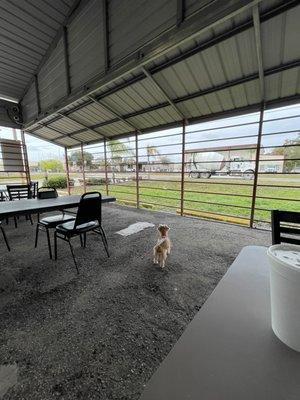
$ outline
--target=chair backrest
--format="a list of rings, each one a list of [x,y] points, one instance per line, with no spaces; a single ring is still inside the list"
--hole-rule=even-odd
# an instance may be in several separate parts
[[[13,200],[28,199],[32,198],[32,195],[30,185],[22,184],[18,184],[20,185],[7,185],[7,191],[9,196],[9,200]]]
[[[299,212],[272,210],[271,214],[272,234],[272,244],[279,244],[283,242],[287,243],[296,244],[300,244],[300,214]],[[294,236],[298,236],[297,238]],[[280,224],[283,223],[284,225]]]
[[[74,227],[76,229],[77,226],[93,221],[98,221],[101,226],[101,218],[102,198],[101,193],[97,192],[89,192],[82,195],[79,204]]]
[[[38,189],[37,193],[37,197],[38,199],[42,199],[57,198],[58,196],[57,190],[55,188],[49,187],[42,187]]]
[[[32,197],[35,198],[37,197],[38,189],[39,184],[38,181],[32,181],[30,182]]]

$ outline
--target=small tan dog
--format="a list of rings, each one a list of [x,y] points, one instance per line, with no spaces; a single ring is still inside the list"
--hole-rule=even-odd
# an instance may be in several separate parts
[[[168,253],[169,254],[170,254],[171,244],[170,240],[168,237],[168,232],[170,228],[166,225],[159,225],[158,229],[159,235],[159,237],[156,245],[154,246],[153,250],[154,258],[153,260],[154,264],[159,264],[161,268],[164,268]]]

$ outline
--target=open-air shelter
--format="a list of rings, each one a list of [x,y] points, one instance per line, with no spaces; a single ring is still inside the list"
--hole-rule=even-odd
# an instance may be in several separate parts
[[[75,151],[81,154],[81,192],[89,191],[89,182],[99,176],[103,180],[92,188],[116,197],[120,204],[134,205],[138,210],[117,205],[105,205],[104,221],[108,228],[109,246],[115,250],[109,262],[97,253],[95,238],[86,254],[82,248],[76,249],[85,263],[85,273],[75,279],[66,268],[62,250],[56,264],[51,263],[43,246],[33,251],[26,241],[33,233],[28,221],[19,221],[19,229],[3,224],[15,246],[15,253],[0,253],[0,276],[4,272],[0,295],[10,288],[0,308],[3,319],[3,350],[0,354],[0,376],[10,377],[0,388],[0,399],[44,398],[138,399],[152,374],[205,301],[242,247],[248,245],[271,245],[269,231],[247,229],[261,226],[269,228],[271,208],[299,211],[299,161],[300,45],[300,3],[296,0],[0,0],[0,126],[21,130],[21,141],[1,140],[0,173],[22,173],[31,182],[29,163],[25,136],[29,135],[63,148],[68,195],[73,193],[70,154]],[[201,388],[204,400],[236,398],[248,400],[253,398],[292,399],[299,397],[299,357],[291,355],[268,335],[269,323],[264,325],[264,316],[270,309],[264,303],[268,289],[265,249],[255,248],[243,252],[246,261],[236,265],[209,302],[204,318],[195,321],[144,394],[146,400],[196,399],[199,388],[196,370],[203,357],[197,358],[197,330],[204,320],[205,329],[201,331],[201,355],[209,354],[219,347],[222,361],[212,358],[201,366]],[[172,268],[163,274],[147,269],[153,237],[145,231],[131,241],[116,236],[116,232],[142,219],[157,225],[163,221],[171,225],[175,242]],[[237,180],[228,166],[226,178],[220,179],[218,168],[204,171],[205,153],[235,154],[234,166],[239,174]],[[98,170],[88,169],[84,154],[91,149],[97,156]],[[233,225],[181,217],[185,215],[230,221]],[[178,359],[189,373],[192,359],[193,373],[187,377],[178,366]],[[174,214],[152,213],[144,208],[166,209]],[[195,171],[191,161],[197,152],[202,154]],[[122,149],[111,151],[121,142],[130,148],[126,155]],[[241,331],[231,331],[229,325],[239,326],[238,316],[242,318]],[[226,156],[219,164],[226,167],[233,161]],[[248,168],[240,167],[240,151],[247,155],[242,161]],[[146,141],[149,136],[158,144],[151,147]],[[223,327],[224,335],[220,341],[215,337]],[[216,365],[218,385],[212,385]],[[249,353],[243,343],[244,336],[249,340]],[[252,317],[259,328],[251,331]],[[268,138],[285,138],[271,144]],[[224,346],[229,336],[234,338],[228,347]],[[243,298],[243,285],[249,286]],[[259,260],[266,264],[260,271]],[[253,274],[248,263],[253,260]],[[282,364],[284,373],[278,375]]]

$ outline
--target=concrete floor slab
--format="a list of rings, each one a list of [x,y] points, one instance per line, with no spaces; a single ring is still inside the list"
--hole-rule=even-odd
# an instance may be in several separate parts
[[[79,240],[73,240],[81,272],[77,277],[66,242],[59,242],[58,261],[49,261],[45,235],[41,233],[39,247],[34,250],[34,227],[22,218],[17,230],[11,222],[6,229],[12,249],[10,254],[5,249],[4,244],[0,241],[0,270],[11,276],[7,280],[16,284],[4,286],[0,292],[0,365],[16,364],[18,368],[18,383],[7,391],[3,400],[98,399],[138,400],[145,384],[172,347],[217,284],[241,249],[247,245],[270,245],[270,233],[231,225],[187,218],[169,214],[127,208],[115,205],[105,205],[103,211],[103,225],[107,233],[111,256],[107,259],[101,240],[97,235],[89,235],[86,249],[80,248]],[[152,249],[157,237],[156,227],[160,222],[169,225],[173,248],[164,271],[152,264]],[[155,225],[134,235],[122,237],[114,233],[138,221],[146,221]]]

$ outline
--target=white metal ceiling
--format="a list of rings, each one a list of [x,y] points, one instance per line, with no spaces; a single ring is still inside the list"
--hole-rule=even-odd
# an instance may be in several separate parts
[[[92,98],[86,95],[59,108],[59,113],[54,109],[66,95],[66,79],[62,41],[57,41],[49,57],[37,75],[39,95],[39,104],[37,103],[35,81],[29,87],[21,103],[27,132],[63,146],[71,147],[129,134],[135,131],[148,131],[179,124],[183,117],[193,122],[198,120],[243,110],[257,110],[262,100],[268,104],[300,100],[300,48],[298,44],[300,36],[300,5],[297,1],[259,0],[252,2],[250,7],[218,24],[163,54],[158,53],[146,66],[151,75],[147,77],[141,69],[132,70],[92,92]],[[109,52],[111,56],[110,62],[117,63],[141,45],[144,39],[152,40],[155,36],[163,34],[176,22],[176,0],[169,0],[149,2],[140,0],[136,9],[132,7],[132,0],[114,0],[109,3],[110,22],[107,33],[111,36]],[[71,91],[82,85],[89,93],[89,79],[107,67],[104,62],[105,52],[103,32],[104,21],[98,0],[89,0],[68,25],[68,43]],[[252,10],[259,3],[260,21],[261,61],[264,71],[264,99],[260,90],[259,65]],[[201,1],[185,0],[185,7],[204,8],[213,1]],[[136,20],[143,21],[144,26],[134,25]],[[185,18],[193,13],[187,8]]]
[[[0,96],[6,97],[18,100],[20,99],[33,76],[36,72],[49,47],[70,11],[76,0],[1,0],[0,7]]]

